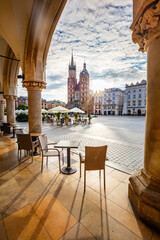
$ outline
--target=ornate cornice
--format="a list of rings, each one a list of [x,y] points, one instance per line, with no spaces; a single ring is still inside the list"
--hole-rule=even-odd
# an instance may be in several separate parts
[[[9,100],[17,100],[17,96],[11,95],[4,95],[4,99]]]
[[[154,1],[153,4],[149,5],[146,9],[141,15],[137,21],[134,25],[132,24],[131,28],[133,32],[132,35],[132,39],[134,43],[138,43],[140,47],[139,50],[140,51],[145,52],[150,43],[151,42],[156,38],[160,36],[160,1]]]
[[[41,90],[46,88],[46,82],[42,81],[37,82],[39,81],[23,81],[22,83],[24,84],[22,86],[27,88],[29,91],[29,89],[36,90]]]

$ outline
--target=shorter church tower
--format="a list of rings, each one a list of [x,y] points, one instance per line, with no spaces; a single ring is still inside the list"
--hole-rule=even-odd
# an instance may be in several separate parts
[[[84,63],[83,68],[83,69],[80,74],[79,87],[80,90],[79,95],[79,99],[80,107],[83,108],[83,106],[88,100],[89,102],[89,74],[86,68],[86,63]]]

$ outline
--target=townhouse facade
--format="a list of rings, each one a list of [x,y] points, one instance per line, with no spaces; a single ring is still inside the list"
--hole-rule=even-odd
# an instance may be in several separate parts
[[[124,92],[124,91],[118,88],[111,88],[107,89],[104,89],[104,93],[102,97],[102,115],[122,115],[123,108]]]
[[[138,82],[135,84],[131,83],[130,85],[126,84],[125,89],[124,99],[123,110],[123,115],[145,115],[146,111],[146,80],[142,80],[140,83]]]
[[[105,91],[98,91],[100,92],[96,91],[94,95],[94,114],[97,115],[102,115],[102,100],[104,92]]]

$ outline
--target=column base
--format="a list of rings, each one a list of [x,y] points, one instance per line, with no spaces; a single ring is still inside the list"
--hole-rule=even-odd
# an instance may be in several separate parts
[[[129,182],[130,180],[128,192],[129,199],[135,210],[141,219],[147,224],[159,230],[160,230],[160,182],[154,181],[146,176],[143,169],[137,171],[130,177]]]

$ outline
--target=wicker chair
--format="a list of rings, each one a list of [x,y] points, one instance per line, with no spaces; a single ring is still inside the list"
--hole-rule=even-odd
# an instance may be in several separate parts
[[[44,133],[44,135],[39,136],[39,142],[42,153],[42,157],[41,172],[43,171],[43,161],[45,156],[47,159],[46,164],[48,167],[48,157],[58,157],[59,161],[59,171],[61,172],[60,156],[60,151],[57,149],[53,147],[51,148],[49,148],[49,145],[53,145],[56,143],[47,143],[47,137]]]
[[[79,153],[80,161],[80,178],[81,176],[81,164],[84,163],[84,191],[86,188],[86,171],[96,170],[100,170],[100,172],[103,168],[104,172],[104,189],[105,187],[105,164],[107,148],[107,144],[106,146],[94,147],[85,147],[85,158],[83,158],[82,153]]]
[[[30,134],[17,134],[18,151],[19,152],[20,150],[20,161],[21,159],[21,150],[27,150],[27,152],[31,152],[32,154],[32,163],[33,161],[33,154],[34,148],[38,146],[39,144],[38,140],[34,141],[32,141],[32,138]],[[19,158],[19,154],[18,152],[18,156]]]

